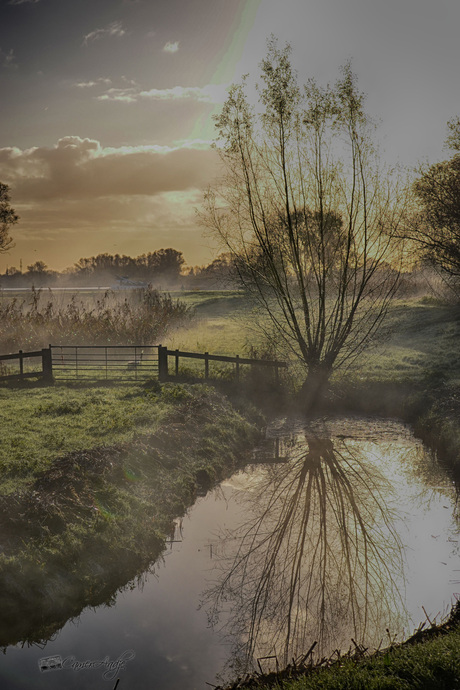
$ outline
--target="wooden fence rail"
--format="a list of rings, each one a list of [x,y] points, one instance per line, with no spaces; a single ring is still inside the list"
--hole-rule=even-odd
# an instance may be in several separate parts
[[[204,360],[204,375],[205,381],[209,379],[209,361],[235,363],[235,378],[238,382],[240,375],[240,366],[243,365],[273,367],[275,371],[275,376],[278,381],[280,368],[287,368],[287,363],[275,360],[265,360],[245,358],[238,356],[213,355],[207,352],[203,353],[197,353],[177,350],[171,350],[159,344],[158,349],[158,374],[160,383],[171,379],[169,371],[168,362],[168,357],[171,356],[175,358],[175,377],[179,376],[179,362],[180,358],[184,358]]]
[[[17,353],[0,355],[0,363],[6,361],[13,362],[17,361],[19,368],[19,373],[0,374],[0,380],[19,379],[38,377],[51,382],[53,377],[52,370],[51,348],[44,348],[40,350],[29,352],[24,352],[20,349]],[[24,371],[24,361],[31,358],[41,358],[41,369],[30,371]]]
[[[279,369],[288,367],[285,361],[253,359],[237,356],[214,355],[207,352],[201,353],[173,350],[161,345],[155,346],[138,345],[134,346],[75,346],[51,345],[47,348],[31,352],[20,352],[12,354],[0,355],[0,380],[39,377],[48,382],[73,378],[101,378],[121,380],[130,376],[134,379],[157,376],[160,383],[179,377],[179,359],[192,359],[204,361],[204,380],[210,380],[209,362],[234,363],[234,377],[237,382],[240,378],[240,369],[243,365],[269,367],[274,369],[276,381],[279,377]],[[25,372],[24,361],[31,358],[40,358],[41,368]],[[3,362],[18,362],[19,371],[15,373],[1,374]],[[168,357],[174,357],[175,363],[174,374],[170,373],[168,366]]]

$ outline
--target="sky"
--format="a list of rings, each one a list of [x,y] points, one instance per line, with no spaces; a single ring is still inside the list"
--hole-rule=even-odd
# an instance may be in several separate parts
[[[0,272],[8,266],[24,267],[40,259],[57,271],[73,265],[78,259],[104,252],[134,255],[169,247],[182,251],[188,266],[207,263],[215,256],[216,247],[199,226],[196,215],[205,190],[218,173],[216,153],[209,147],[215,135],[212,117],[222,106],[228,86],[246,74],[255,82],[270,34],[292,45],[292,61],[303,84],[310,76],[323,84],[337,80],[340,65],[350,60],[361,90],[367,94],[367,111],[380,122],[378,134],[386,161],[410,167],[447,158],[450,154],[443,148],[447,120],[460,115],[460,2],[453,0],[304,0],[0,0],[0,181],[10,185],[13,206],[21,218],[12,231],[15,247],[0,256]]]

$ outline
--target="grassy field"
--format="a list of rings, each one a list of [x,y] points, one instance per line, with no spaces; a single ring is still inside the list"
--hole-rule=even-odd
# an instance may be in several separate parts
[[[420,381],[434,372],[439,372],[454,384],[460,383],[460,351],[457,346],[460,336],[460,307],[449,305],[428,296],[409,299],[395,299],[391,305],[387,320],[368,352],[364,354],[344,373],[338,372],[335,378],[345,377],[353,380],[372,381]],[[210,293],[202,292],[181,293],[180,297],[188,305],[194,307],[196,315],[188,328],[180,328],[171,333],[166,343],[170,348],[230,355],[250,353],[251,347],[262,352],[265,346],[255,327],[251,311],[241,292],[230,291]]]
[[[2,443],[0,447],[0,494],[9,493],[28,483],[35,474],[49,468],[55,459],[70,452],[89,449],[106,444],[128,443],[133,440],[135,434],[147,430],[154,432],[168,413],[171,407],[162,399],[148,394],[141,386],[131,385],[119,387],[84,387],[60,385],[54,387],[0,388],[0,422],[2,430]]]
[[[215,480],[236,466],[257,435],[257,413],[247,405],[244,417],[222,396],[205,386],[159,385],[154,382],[150,385],[132,383],[121,386],[59,384],[52,387],[30,384],[0,388],[0,423],[3,431],[0,449],[0,512],[5,524],[12,524],[0,561],[0,575],[3,589],[0,600],[6,623],[0,630],[0,642],[17,620],[17,605],[37,607],[27,626],[17,629],[17,639],[37,639],[56,630],[69,615],[75,615],[87,601],[95,605],[111,598],[115,590],[160,553],[170,520],[194,500],[199,475]],[[389,390],[387,414],[402,414],[429,443],[443,447],[451,465],[460,458],[459,391],[460,383],[460,309],[428,297],[393,301],[387,324],[373,348],[333,382],[338,391],[342,385],[344,410],[380,414],[383,410],[381,389]],[[263,352],[263,343],[252,329],[252,314],[242,294],[236,291],[196,292],[175,294],[196,312],[189,326],[170,331],[164,343],[171,348],[230,355]],[[458,633],[451,633],[423,651],[407,662],[400,656],[380,658],[365,676],[352,664],[335,670],[342,675],[316,676],[284,687],[295,690],[313,687],[336,688],[452,688],[456,685],[431,685],[430,674],[447,671],[458,674],[458,657],[450,648],[458,648]],[[50,609],[48,580],[57,588],[71,586],[79,592],[72,608]],[[129,564],[128,571],[112,575],[121,562]],[[33,592],[27,592],[30,573],[37,584]],[[390,673],[400,668],[410,669],[401,677]]]

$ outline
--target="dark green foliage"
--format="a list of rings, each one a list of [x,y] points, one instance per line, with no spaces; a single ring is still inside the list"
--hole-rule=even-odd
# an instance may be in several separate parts
[[[18,221],[19,217],[11,206],[10,203],[10,199],[9,186],[0,182],[0,252],[7,251],[12,245],[12,240],[9,234],[9,228]]]

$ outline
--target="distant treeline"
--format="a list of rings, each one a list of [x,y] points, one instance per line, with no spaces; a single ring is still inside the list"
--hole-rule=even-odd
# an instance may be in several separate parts
[[[182,252],[171,248],[161,249],[134,257],[117,254],[113,255],[106,253],[87,258],[82,258],[73,266],[60,272],[49,269],[43,261],[38,261],[28,266],[24,272],[13,266],[6,269],[5,273],[0,275],[0,287],[106,286],[111,287],[141,284],[150,284],[155,287],[192,289],[225,287],[231,283],[232,271],[232,263],[229,254],[222,254],[206,266],[187,267]]]

